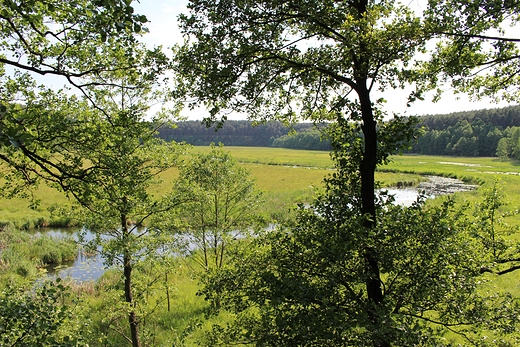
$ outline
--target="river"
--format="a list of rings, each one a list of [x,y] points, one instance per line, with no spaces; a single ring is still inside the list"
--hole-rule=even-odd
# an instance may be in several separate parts
[[[434,176],[427,176],[428,181],[422,182],[417,188],[386,188],[389,194],[394,195],[395,203],[405,206],[410,206],[417,198],[420,190],[427,196],[432,197],[453,193],[459,191],[466,191],[474,189],[476,186],[464,184],[462,181],[456,179]],[[58,277],[65,278],[70,278],[79,282],[95,280],[103,274],[106,268],[100,255],[85,256],[81,248],[75,260],[57,267],[49,266],[47,269],[49,278],[54,278]],[[77,241],[77,235],[81,229],[79,228],[72,228],[68,229],[50,229],[44,232],[47,235],[56,238],[73,235]],[[87,230],[87,240],[89,235]]]

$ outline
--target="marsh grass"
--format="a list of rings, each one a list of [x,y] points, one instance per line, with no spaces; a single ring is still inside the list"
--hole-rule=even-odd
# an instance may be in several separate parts
[[[266,148],[224,147],[243,165],[250,170],[257,181],[257,187],[264,192],[263,207],[258,211],[271,220],[281,221],[292,218],[291,208],[298,203],[310,202],[316,191],[323,188],[322,179],[332,172],[332,163],[327,152],[321,152]],[[160,288],[150,294],[149,305],[154,311],[144,326],[151,345],[195,346],[203,340],[204,333],[212,329],[212,323],[228,321],[226,315],[206,317],[208,305],[197,293],[200,288],[196,267],[190,257],[177,260],[167,280],[171,288],[171,309],[168,311],[164,290]],[[506,162],[491,158],[464,158],[417,156],[395,156],[389,165],[381,168],[375,175],[383,186],[415,185],[424,179],[423,175],[432,174],[457,178],[488,187],[498,178],[505,192],[507,204],[500,209],[504,212],[518,208],[520,204],[520,166],[516,163]],[[126,342],[107,327],[106,322],[117,309],[116,304],[121,294],[121,273],[110,269],[95,283],[71,285],[73,292],[82,298],[82,304],[92,323],[90,327],[93,341],[92,346],[103,345],[95,342],[103,340],[111,345],[119,345]],[[69,203],[66,197],[41,185],[37,195],[46,198],[38,209],[29,211],[27,200],[1,199],[0,205],[5,231],[15,224],[28,223],[38,224],[39,218],[47,218],[45,207]],[[484,290],[512,293],[517,298],[520,294],[517,278],[518,274],[514,272],[503,276],[485,274]],[[24,238],[31,238],[29,234],[15,233],[6,238],[0,238],[0,248],[4,249],[0,258],[0,273],[13,263],[15,255],[3,258],[8,244],[21,243]],[[171,169],[160,175],[165,182],[153,193],[164,194],[171,189],[171,183],[178,175],[177,169]],[[455,201],[473,203],[482,200],[480,189],[470,192],[453,194]],[[32,263],[19,262],[16,273],[31,275]],[[210,147],[194,147],[193,151],[209,152]],[[509,223],[518,225],[518,216],[508,219]],[[27,259],[38,259],[42,255],[32,255]],[[519,234],[511,235],[512,240],[520,239]],[[33,253],[22,249],[16,252],[22,252]]]
[[[166,287],[163,282],[163,277],[144,295],[139,294],[141,301],[146,297],[148,314],[142,322],[141,331],[144,345],[153,346],[198,346],[205,333],[211,329],[214,323],[221,321],[223,316],[216,317],[207,315],[209,304],[197,293],[200,288],[199,279],[201,268],[189,257],[170,260],[171,267],[168,271],[167,281],[170,297],[170,310],[166,296]],[[93,333],[89,338],[89,346],[104,346],[108,344],[113,346],[126,345],[126,341],[116,330],[121,329],[127,333],[125,324],[127,318],[123,311],[116,313],[117,299],[122,293],[122,279],[121,272],[116,270],[108,270],[95,283],[79,284],[72,285],[73,291],[79,296],[90,321],[89,328]],[[154,269],[154,276],[158,276],[160,270]]]
[[[328,151],[292,150],[294,149],[253,147],[226,146],[224,149],[230,151],[234,158],[241,163],[260,164],[275,166],[292,166],[309,167],[325,169],[331,169],[333,165]],[[211,150],[211,146],[199,146],[193,148],[196,152],[207,153]]]
[[[291,210],[297,203],[309,203],[317,190],[323,187],[323,178],[333,172],[333,165],[328,152],[285,149],[280,148],[238,147],[223,147],[240,163],[251,171],[256,180],[257,188],[264,192],[264,201],[258,212],[265,218],[280,221],[292,218]],[[375,176],[382,186],[391,187],[416,185],[424,179],[423,175],[436,175],[458,178],[470,183],[488,186],[498,177],[507,187],[508,207],[520,206],[520,163],[500,160],[496,158],[475,158],[405,155],[401,156],[393,156],[389,164],[379,168]],[[70,226],[73,221],[51,215],[48,209],[53,206],[66,206],[71,202],[64,194],[42,184],[34,192],[35,199],[41,199],[41,204],[35,209],[29,208],[29,200],[20,198],[6,199],[0,197],[0,228],[8,226],[24,229],[28,229],[46,226]],[[179,172],[176,167],[161,173],[162,183],[151,192],[158,195],[168,194]],[[480,201],[479,191],[471,193],[463,193],[460,200]],[[194,153],[206,153],[212,150],[210,146],[193,147],[190,151]]]
[[[38,272],[38,268],[42,268],[49,264],[57,265],[74,259],[78,252],[78,244],[71,238],[55,239],[45,236],[32,234],[25,231],[14,229],[7,229],[0,233],[0,276],[8,276],[15,274],[24,278],[33,278]]]

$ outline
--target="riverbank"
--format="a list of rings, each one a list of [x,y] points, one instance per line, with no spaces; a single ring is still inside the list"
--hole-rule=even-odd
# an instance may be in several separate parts
[[[0,278],[2,279],[6,276],[12,279],[18,276],[21,280],[35,277],[39,269],[44,269],[49,265],[57,266],[77,258],[79,246],[75,240],[71,237],[53,238],[47,235],[37,235],[25,231],[14,229],[8,229],[0,232]]]

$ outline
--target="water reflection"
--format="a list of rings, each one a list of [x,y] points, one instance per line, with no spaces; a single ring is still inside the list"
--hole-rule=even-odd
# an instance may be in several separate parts
[[[90,255],[86,255],[81,246],[75,261],[66,262],[58,266],[49,266],[46,268],[48,277],[53,279],[57,277],[73,279],[78,282],[97,280],[103,274],[106,269],[102,257],[98,254]],[[37,233],[56,239],[68,237],[73,237],[77,242],[79,232],[84,232],[84,237],[86,241],[93,239],[94,235],[90,231],[79,228],[63,228],[61,229],[50,229]],[[417,198],[417,190],[411,188],[409,189],[387,189],[388,193],[395,196],[395,203],[407,206],[411,205]],[[192,249],[196,246],[196,242],[188,238],[183,241],[189,245],[188,249]],[[273,229],[273,224],[268,227]]]
[[[407,206],[411,206],[415,201],[416,203],[419,194],[417,190],[413,188],[387,188],[383,191],[387,191],[389,195],[393,195],[395,200],[394,203],[397,205]]]
[[[54,279],[57,277],[65,278],[69,278],[79,282],[94,280],[98,279],[104,272],[106,270],[104,265],[103,260],[99,254],[93,255],[85,255],[81,247],[75,260],[70,262],[66,262],[58,266],[48,266],[47,268],[48,277]]]
[[[77,257],[73,262],[65,263],[57,267],[49,266],[47,269],[49,277],[54,278],[58,277],[65,278],[69,278],[80,282],[94,280],[98,279],[104,272],[105,268],[103,260],[99,254],[93,255],[85,255],[81,248]],[[390,188],[384,189],[390,195],[394,195],[395,203],[405,206],[410,206],[417,200],[418,194],[418,190],[413,188]],[[94,236],[90,231],[77,228],[70,228],[68,229],[50,229],[41,233],[54,238],[73,237],[77,242],[79,233],[83,230],[86,241],[91,240]],[[177,241],[184,241],[189,247],[186,249],[191,249],[196,244],[187,239]],[[440,192],[429,191],[430,197],[444,194]],[[443,181],[441,187],[447,184]],[[273,224],[269,226],[273,229]]]

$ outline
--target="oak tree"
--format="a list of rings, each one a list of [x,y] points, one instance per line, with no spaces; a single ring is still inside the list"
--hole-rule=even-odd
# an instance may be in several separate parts
[[[374,2],[366,0],[344,2],[330,1],[218,1],[193,0],[189,4],[190,15],[181,15],[180,24],[188,42],[177,51],[177,71],[183,78],[178,89],[207,107],[210,113],[209,121],[226,120],[225,112],[230,110],[247,113],[253,119],[279,118],[289,121],[298,117],[315,121],[338,121],[347,120],[357,123],[362,133],[363,150],[359,154],[354,174],[359,176],[360,212],[364,219],[362,226],[368,236],[376,226],[375,183],[374,173],[377,165],[384,161],[396,145],[410,136],[410,132],[383,135],[379,133],[384,127],[378,127],[384,116],[384,99],[372,96],[378,91],[403,87],[414,77],[413,83],[420,85],[422,81],[414,73],[411,65],[416,54],[424,51],[427,41],[432,35],[412,9],[396,2]],[[374,247],[368,245],[363,252],[366,291],[369,303],[368,309],[375,325],[379,325],[377,312],[383,301],[379,256]],[[397,116],[391,127],[405,129],[396,124],[407,124]],[[410,102],[419,96],[412,92],[403,102]]]
[[[188,6],[190,13],[179,18],[187,42],[177,50],[177,71],[182,77],[178,91],[192,98],[192,106],[204,104],[209,110],[208,123],[225,121],[227,112],[243,112],[253,119],[262,120],[276,118],[291,122],[295,118],[336,123],[335,147],[338,171],[329,182],[329,190],[291,229],[267,236],[284,241],[269,241],[265,261],[258,262],[254,251],[251,262],[256,272],[244,260],[245,272],[237,270],[243,276],[234,281],[233,272],[221,275],[229,280],[228,294],[238,289],[239,295],[230,295],[231,305],[239,312],[252,302],[261,312],[257,325],[257,317],[239,316],[238,336],[245,332],[250,341],[262,345],[362,345],[385,346],[426,342],[435,335],[429,334],[430,324],[416,321],[425,318],[450,330],[451,324],[462,324],[450,310],[456,306],[462,312],[471,312],[471,305],[460,305],[465,294],[471,295],[472,303],[479,302],[473,287],[478,273],[471,267],[464,269],[467,254],[452,258],[443,253],[449,243],[464,248],[464,242],[446,230],[456,221],[445,211],[423,211],[421,206],[401,212],[382,204],[376,194],[375,169],[415,137],[413,120],[403,120],[397,116],[385,123],[384,91],[412,86],[413,91],[403,97],[403,104],[423,98],[426,90],[437,88],[437,72],[450,70],[446,61],[437,65],[438,71],[422,69],[421,59],[429,59],[427,46],[444,33],[429,14],[443,7],[434,3],[424,17],[414,9],[395,1],[226,1],[191,0]],[[417,236],[414,246],[398,248],[402,253],[391,254],[406,241],[396,241],[400,234],[409,235],[391,218],[415,220],[408,231]],[[421,256],[428,248],[447,282],[439,287],[428,287],[435,276]],[[464,288],[455,292],[452,303],[441,300],[446,288]],[[248,270],[254,272],[249,287],[242,293],[240,284]],[[455,277],[443,272],[444,267],[457,268]],[[428,247],[427,231],[437,235]],[[438,322],[426,311],[442,316]],[[227,336],[233,338],[233,331],[226,330]],[[391,291],[399,286],[399,294]],[[478,314],[470,318],[479,321]],[[386,243],[395,237],[395,243]]]

